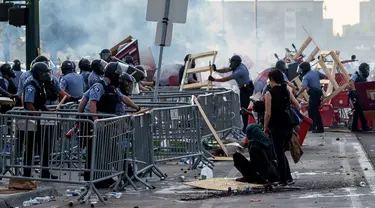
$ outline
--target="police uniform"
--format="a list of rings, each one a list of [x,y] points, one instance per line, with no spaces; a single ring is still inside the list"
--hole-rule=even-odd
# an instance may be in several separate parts
[[[20,97],[21,97],[22,94],[24,90],[25,84],[27,80],[30,76],[32,76],[30,69],[29,71],[27,71],[21,75],[19,80],[18,87],[17,96]]]
[[[59,93],[61,92],[61,88],[57,79],[55,76],[52,76],[52,80],[49,82],[45,83],[46,97],[46,105],[57,105],[59,101]],[[34,79],[33,76],[29,76],[26,80],[25,83],[27,83],[31,80]],[[24,91],[20,92],[23,93],[23,92]]]
[[[60,81],[60,88],[66,91],[73,99],[77,100],[81,99],[84,91],[84,80],[82,76],[75,73],[68,73],[68,74],[62,77]]]
[[[88,90],[89,89],[89,85],[88,83],[89,77],[91,73],[92,72],[86,71],[82,71],[80,74],[82,77],[84,81],[84,91]]]
[[[364,115],[362,107],[359,102],[358,92],[357,94],[357,92],[350,89],[349,94],[349,98],[351,99],[354,109],[353,119],[351,129],[353,131],[359,131],[358,124],[358,119],[360,120],[363,128],[361,129],[365,130],[369,130],[370,129],[367,124],[367,121]],[[353,73],[350,79],[351,80],[355,82],[353,83],[360,83],[367,82],[367,78],[364,77],[360,72],[356,71],[357,72]]]
[[[126,97],[117,89],[116,88],[116,92],[118,96],[119,97],[118,102],[116,106],[115,114],[119,116],[125,115],[127,114],[126,111],[127,107],[126,104],[123,103],[121,99],[124,97]],[[90,100],[90,90],[89,90],[85,92],[83,96],[88,100]],[[89,109],[89,102],[88,102],[85,107],[85,111],[87,112],[91,111]]]
[[[98,73],[92,72],[91,72],[88,78],[88,86],[90,89],[93,85],[101,80],[102,80],[102,76],[97,74]]]
[[[313,120],[312,129],[313,131],[318,132],[324,132],[324,127],[322,121],[321,115],[319,109],[321,103],[321,99],[323,94],[320,84],[320,79],[325,77],[325,75],[320,72],[316,70],[311,70],[305,74],[302,79],[302,85],[306,87],[307,87],[308,91],[307,92],[309,96],[308,113],[309,117]]]
[[[240,98],[241,108],[243,108],[247,109],[250,103],[250,98],[253,94],[254,88],[254,86],[251,80],[249,72],[245,65],[241,63],[241,64],[234,69],[233,69],[232,73],[232,77],[236,82],[240,90]],[[243,132],[245,132],[248,124],[248,115],[242,115],[243,125]]]
[[[15,72],[16,78],[12,78],[12,80],[16,86],[18,86],[20,81],[20,77],[21,77],[23,73],[24,72],[20,71],[13,70],[14,74]]]

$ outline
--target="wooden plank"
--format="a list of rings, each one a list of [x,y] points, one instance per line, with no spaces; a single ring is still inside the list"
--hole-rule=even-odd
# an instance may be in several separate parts
[[[312,40],[311,36],[309,36],[302,45],[299,49],[297,53],[295,54],[294,59],[297,59],[304,51],[312,41]]]
[[[310,55],[306,60],[306,62],[311,62],[319,52],[320,51],[319,47],[315,47],[315,48]]]
[[[193,74],[197,73],[206,72],[210,71],[210,66],[203,66],[205,67],[201,67],[195,68],[187,69],[187,74]]]
[[[320,80],[320,83],[323,84],[329,84],[331,82],[328,80]]]
[[[336,53],[331,53],[331,55],[333,59],[338,65],[338,66],[340,69],[340,71],[344,76],[347,82],[351,79],[350,78],[349,74],[348,74],[346,69],[344,65],[343,65],[339,59],[339,58]]]
[[[132,38],[132,36],[129,36],[114,46],[110,49],[112,56],[115,56],[117,54],[118,50],[119,47],[124,44],[131,42]]]
[[[194,96],[194,101],[198,108],[204,120],[209,128],[215,139],[224,152],[225,156],[229,156],[228,152],[225,146],[222,142],[220,138],[219,137],[211,124],[211,123],[208,119],[205,113],[198,100],[196,96]]]
[[[293,81],[294,81],[299,89],[301,89],[302,85],[302,83],[300,79],[298,78],[300,77],[296,77]],[[309,97],[306,91],[302,93],[298,98],[304,98],[307,102],[309,101]]]
[[[324,71],[325,73],[325,74],[331,83],[333,85],[334,89],[338,89],[339,87],[335,79],[336,78],[331,75],[331,71],[329,70],[328,69],[323,60],[322,61],[320,58],[319,63]]]
[[[182,91],[183,90],[185,86],[183,85],[185,85],[185,81],[187,73],[187,70],[190,65],[190,57],[189,55],[188,61],[185,65],[183,76],[180,84],[180,88],[179,91]]]
[[[330,100],[335,96],[348,87],[349,83],[346,83],[340,87],[333,92],[329,95],[323,99],[323,101],[321,105],[323,105],[328,101]]]
[[[201,82],[197,83],[189,84],[184,85],[183,89],[198,89],[203,87],[207,87],[209,85],[209,81],[204,81],[206,82]]]
[[[65,101],[67,99],[67,95],[66,94],[63,98],[58,104],[55,110],[58,111],[61,107],[61,106]]]
[[[193,54],[189,57],[192,59],[199,59],[208,57],[217,55],[218,52],[216,51],[210,51],[206,52],[197,54]]]
[[[229,186],[233,192],[234,189],[238,191],[243,190],[247,187],[252,188],[260,188],[264,186],[265,185],[260,184],[256,184],[241,182],[239,182],[232,178],[214,178],[210,179],[204,180],[199,180],[183,183],[186,185],[192,186],[198,188],[211,190],[224,191],[228,191]]]
[[[15,102],[14,100],[7,97],[0,97],[0,105],[10,105],[12,106],[16,104],[16,100]]]

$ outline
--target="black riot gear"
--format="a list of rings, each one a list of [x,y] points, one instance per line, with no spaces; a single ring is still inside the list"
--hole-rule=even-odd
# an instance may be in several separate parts
[[[31,71],[34,78],[35,79],[38,81],[43,83],[50,82],[52,78],[51,71],[47,65],[48,64],[42,63],[44,62],[39,62],[34,64]]]
[[[104,76],[110,79],[111,83],[109,83],[115,87],[118,87],[119,85],[119,78],[122,73],[127,71],[127,70],[129,66],[125,64],[117,62],[112,62],[108,64],[107,65],[104,70]]]
[[[109,61],[111,57],[111,51],[108,49],[104,49],[100,52],[99,56],[100,54],[100,58],[108,62],[109,62]]]
[[[119,82],[120,82],[119,88],[121,93],[127,96],[129,96],[131,95],[133,90],[133,86],[134,78],[132,78],[132,76],[127,73],[122,73],[119,78]]]
[[[134,68],[136,68],[142,72],[142,77],[141,75],[140,80],[144,80],[146,77],[147,75],[146,72],[147,74],[146,70],[141,66],[139,65]]]
[[[74,62],[67,60],[68,61],[64,61],[61,65],[61,70],[63,75],[67,75],[66,74],[74,72],[75,65]]]
[[[242,63],[242,60],[240,56],[236,55],[235,55],[231,57],[230,62],[230,69],[234,70],[236,68]]]
[[[298,73],[302,76],[303,76],[309,72],[310,70],[311,72],[311,67],[310,63],[306,62],[304,62],[300,64],[298,69],[297,70]]]
[[[7,63],[6,63],[2,65],[1,64],[0,71],[4,78],[10,79],[11,78],[16,78],[16,74],[12,71],[11,65]]]
[[[96,74],[101,75],[105,74],[104,73],[104,68],[106,67],[107,63],[107,62],[101,59],[96,59],[91,62],[91,66],[92,72],[93,70]]]
[[[78,66],[80,69],[82,74],[82,71],[87,71],[91,72],[92,71],[91,67],[90,63],[91,64],[89,60],[84,58],[83,58],[79,61]]]
[[[369,75],[370,67],[367,63],[362,63],[359,67],[359,69],[360,73],[363,78],[367,79]]]
[[[280,60],[276,62],[275,67],[275,68],[280,70],[286,74],[287,74],[288,70],[288,68],[285,62],[281,60]]]
[[[16,71],[21,71],[21,62],[20,61],[16,59],[16,60],[13,61],[14,65],[13,66],[13,70]]]
[[[127,56],[124,58],[124,62],[129,65],[134,65],[134,60],[132,56]]]

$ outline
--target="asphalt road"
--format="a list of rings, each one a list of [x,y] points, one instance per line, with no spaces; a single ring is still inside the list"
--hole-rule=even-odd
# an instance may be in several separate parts
[[[296,171],[299,177],[294,188],[298,186],[299,190],[285,190],[272,193],[264,193],[256,191],[243,195],[233,195],[223,197],[219,194],[204,190],[194,189],[178,181],[179,176],[184,175],[187,180],[192,180],[200,171],[180,170],[187,166],[174,164],[160,166],[162,170],[168,173],[168,179],[164,181],[155,181],[154,185],[158,188],[154,190],[146,190],[142,187],[142,191],[136,192],[129,187],[120,199],[110,199],[104,204],[99,202],[95,207],[137,207],[141,208],[148,207],[169,207],[192,208],[200,207],[204,208],[219,207],[252,207],[299,208],[320,207],[358,208],[375,207],[375,171],[356,136],[350,133],[334,133],[328,132],[320,135],[309,135],[303,146],[304,155],[300,163],[291,165],[292,172]],[[214,169],[214,177],[224,177],[233,178],[239,176],[232,162],[217,162]],[[374,135],[361,136],[361,140],[365,145],[365,149],[371,153],[370,157],[375,158],[375,153],[371,148],[375,149],[375,142]],[[72,198],[61,196],[57,201],[34,207],[68,207],[68,203]],[[89,205],[76,204],[75,207],[89,207]],[[362,181],[363,187],[359,186]],[[65,188],[61,188],[62,193]]]

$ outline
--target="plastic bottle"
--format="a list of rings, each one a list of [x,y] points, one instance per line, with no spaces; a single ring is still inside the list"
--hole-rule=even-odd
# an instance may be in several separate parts
[[[92,194],[89,198],[88,202],[89,200],[89,204],[96,204],[98,201],[98,197],[97,196]]]
[[[34,200],[38,201],[40,204],[50,202],[51,201],[51,197],[47,196],[45,197],[36,197]]]
[[[204,180],[213,178],[213,171],[208,167],[206,166],[205,165],[201,171],[201,180]]]
[[[107,194],[108,198],[114,198],[118,199],[122,197],[122,193],[120,192],[112,192]]]
[[[67,196],[71,196],[69,197],[73,196],[77,196],[82,192],[80,190],[76,190],[72,191],[68,189],[67,191],[66,189],[65,195]]]
[[[362,187],[365,187],[366,186],[366,182],[362,181],[361,181],[359,185]]]
[[[293,179],[296,180],[297,180],[301,177],[300,176],[299,172],[296,171],[291,174]]]
[[[27,201],[25,201],[23,202],[23,206],[26,207],[32,206],[33,204],[31,199]]]

